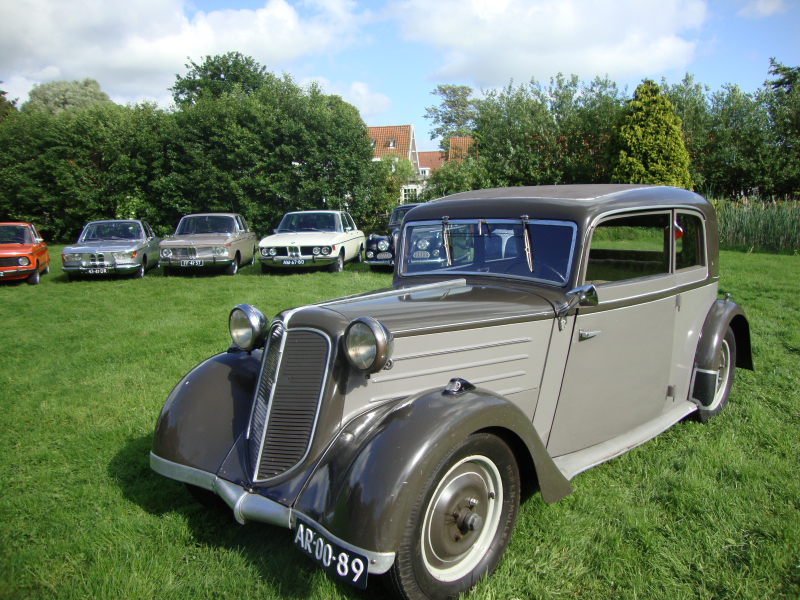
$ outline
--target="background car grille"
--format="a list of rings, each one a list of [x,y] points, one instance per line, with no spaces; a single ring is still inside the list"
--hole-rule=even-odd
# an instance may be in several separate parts
[[[251,467],[254,471],[254,481],[262,481],[284,473],[302,460],[309,446],[319,406],[319,402],[327,367],[329,349],[327,340],[321,333],[305,330],[288,331],[282,356],[277,355],[283,333],[279,326],[270,335],[269,346],[264,357],[264,365],[256,394],[250,430],[249,449]],[[272,397],[270,406],[270,393],[273,387]]]
[[[19,266],[19,257],[4,257],[0,259],[0,267],[4,267]]]
[[[276,256],[286,256],[288,255],[287,248],[285,247],[277,247],[275,248],[276,252]]]
[[[392,253],[388,252],[382,252],[377,255],[377,259],[381,260],[390,259],[392,258]]]
[[[95,254],[90,254],[90,261],[92,266],[106,266],[105,257],[104,253],[99,253]],[[110,265],[113,263],[109,263]]]
[[[172,254],[172,258],[195,258],[196,254],[195,252],[195,248],[171,248]]]
[[[413,253],[413,258],[421,259],[430,257],[430,253],[426,251],[417,251]]]

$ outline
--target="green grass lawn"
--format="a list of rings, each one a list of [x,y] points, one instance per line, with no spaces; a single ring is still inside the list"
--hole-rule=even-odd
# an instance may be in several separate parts
[[[230,514],[210,512],[194,502],[183,486],[152,473],[147,462],[152,432],[160,407],[175,383],[195,364],[228,347],[227,316],[233,304],[251,302],[270,317],[283,308],[389,285],[391,275],[371,273],[364,265],[349,265],[341,275],[323,272],[262,276],[258,267],[246,267],[237,276],[163,277],[157,269],[141,280],[120,279],[68,282],[60,272],[59,247],[51,247],[52,271],[38,286],[0,284],[0,598],[385,598],[377,580],[363,593],[336,582],[293,548],[290,532],[260,524],[237,525]],[[706,427],[688,420],[628,454],[575,477],[573,496],[548,507],[537,494],[524,501],[511,545],[494,576],[480,583],[470,598],[797,598],[800,591],[800,256],[723,252],[720,293],[731,292],[750,317],[756,373],[738,371],[728,409]]]

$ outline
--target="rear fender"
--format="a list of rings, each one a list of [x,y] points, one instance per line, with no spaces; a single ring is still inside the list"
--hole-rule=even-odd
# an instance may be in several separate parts
[[[162,409],[156,425],[152,449],[155,455],[170,461],[215,474],[232,447],[247,426],[260,367],[262,352],[258,350],[251,353],[224,353],[211,357],[190,371],[171,392]]]
[[[364,414],[350,422],[331,445],[300,495],[293,509],[317,522],[332,534],[356,547],[379,552],[396,551],[415,502],[430,474],[446,454],[460,441],[475,432],[487,430],[506,438],[512,448],[528,454],[517,458],[522,466],[533,462],[543,498],[547,503],[556,501],[571,493],[572,488],[552,461],[531,422],[517,406],[503,397],[483,389],[476,389],[458,396],[443,396],[440,390],[424,392],[406,399],[390,402]]]

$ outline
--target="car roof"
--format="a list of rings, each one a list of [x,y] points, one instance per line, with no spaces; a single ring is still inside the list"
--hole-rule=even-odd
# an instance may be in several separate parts
[[[142,221],[137,219],[105,219],[103,220],[98,220],[87,222],[87,225],[97,223],[111,223],[120,222],[118,223],[127,222],[131,222],[142,223]]]
[[[207,216],[224,216],[233,217],[240,216],[239,213],[223,212],[210,212],[208,213],[194,213],[186,215],[180,218],[190,217]]]
[[[458,193],[421,204],[406,216],[407,220],[437,219],[446,214],[450,219],[467,218],[518,218],[525,213],[532,219],[571,220],[585,227],[597,216],[612,212],[673,206],[690,208],[701,211],[707,219],[715,219],[714,209],[708,201],[694,192],[674,187],[637,184],[587,184],[583,185],[554,185],[485,189]]]
[[[0,222],[0,225],[5,225],[24,226],[28,226],[31,224],[28,222]]]
[[[313,213],[324,213],[337,214],[342,213],[348,211],[340,210],[335,210],[322,209],[318,210],[313,210],[295,211],[291,211],[284,214],[292,214]]]

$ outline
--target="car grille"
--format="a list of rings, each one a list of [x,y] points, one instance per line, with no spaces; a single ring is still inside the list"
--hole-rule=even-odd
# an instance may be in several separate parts
[[[7,267],[18,266],[19,262],[19,257],[4,257],[0,259],[0,267]]]
[[[413,253],[413,258],[420,259],[430,258],[430,253],[426,251],[417,251]]]
[[[377,255],[377,259],[381,260],[390,259],[392,258],[392,253],[388,252],[382,252]]]
[[[288,255],[287,248],[285,247],[277,247],[275,248],[276,252],[276,256],[286,256]]]
[[[173,258],[185,259],[190,258],[195,258],[196,255],[195,248],[171,248],[172,253],[171,256]]]
[[[107,264],[103,253],[98,253],[96,254],[90,254],[90,260],[91,266],[98,266],[102,267],[107,266],[113,266],[113,260],[109,260]],[[111,259],[111,257],[108,258]]]
[[[279,324],[271,332],[254,401],[249,434],[249,456],[254,482],[268,480],[289,470],[304,458],[311,442],[326,374],[329,351],[329,340],[319,332],[308,330],[292,330],[287,333],[281,355],[280,348],[284,333]]]

